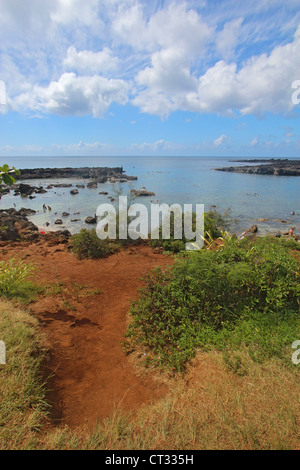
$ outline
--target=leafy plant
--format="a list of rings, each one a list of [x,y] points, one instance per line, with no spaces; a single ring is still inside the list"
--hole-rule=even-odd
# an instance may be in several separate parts
[[[0,166],[0,184],[5,183],[3,184],[11,185],[16,182],[15,178],[12,175],[12,174],[19,175],[21,174],[20,170],[19,170],[14,167],[11,169],[10,169],[9,165],[5,164],[2,166]]]
[[[8,261],[0,261],[0,295],[7,297],[7,298],[18,297],[25,299],[30,299],[39,289],[38,287],[33,285],[33,283],[28,280],[35,270],[35,267],[31,264],[26,263],[19,259],[12,258]]]
[[[139,299],[131,307],[132,320],[127,332],[125,345],[129,351],[138,346],[150,351],[155,363],[180,371],[199,347],[206,349],[211,346],[225,348],[232,344],[241,344],[245,342],[253,347],[253,357],[281,355],[287,341],[291,341],[295,334],[295,328],[299,329],[299,263],[292,255],[289,248],[279,240],[266,238],[255,241],[230,239],[221,249],[214,251],[201,250],[177,260],[173,268],[156,270],[146,277],[146,287],[141,290]],[[266,331],[272,331],[272,325],[276,333],[276,348],[273,341],[265,342]],[[258,333],[251,337],[249,333],[250,325],[258,329]]]
[[[86,229],[82,229],[79,233],[72,236],[71,241],[72,251],[78,255],[80,259],[87,258],[97,259],[106,257],[115,252],[117,248],[115,244],[112,243],[108,240],[100,240],[98,237],[95,229],[90,230]]]
[[[204,246],[209,247],[213,244],[214,240],[224,235],[225,230],[228,230],[230,226],[231,220],[230,210],[228,209],[223,215],[214,210],[215,211],[210,211],[204,214]],[[184,214],[182,214],[182,238],[179,240],[175,239],[174,234],[175,233],[174,226],[175,217],[173,211],[170,215],[170,239],[166,240],[162,238],[162,229],[159,230],[159,239],[155,240],[150,240],[150,244],[155,247],[161,247],[166,251],[177,253],[181,251],[185,250],[185,243],[194,241],[194,239],[191,240],[185,237],[184,232]],[[194,233],[196,230],[196,213],[192,213],[192,229]]]

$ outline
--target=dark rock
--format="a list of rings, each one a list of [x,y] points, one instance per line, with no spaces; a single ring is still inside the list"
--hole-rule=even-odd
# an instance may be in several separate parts
[[[0,240],[5,241],[15,241],[19,239],[26,239],[30,238],[34,239],[39,236],[38,231],[38,227],[33,224],[32,222],[28,221],[26,217],[12,208],[10,209],[0,211]]]
[[[75,195],[79,193],[80,192],[76,189],[74,189],[70,191],[70,194]]]
[[[66,212],[63,212],[62,215],[62,217],[68,217],[70,214]]]
[[[104,167],[86,167],[76,168],[67,167],[63,168],[46,168],[24,169],[20,169],[21,173],[20,175],[16,175],[16,179],[21,180],[37,179],[48,178],[46,179],[54,178],[58,179],[65,178],[73,178],[92,179],[96,181],[101,177],[116,176],[125,178],[124,172],[122,167],[116,167],[112,168]]]
[[[98,177],[97,178],[97,183],[98,183],[102,184],[107,182],[107,180],[108,180],[106,176],[100,176]]]
[[[258,159],[256,160],[236,160],[236,162],[264,163],[260,165],[242,166],[233,167],[217,168],[216,171],[233,172],[240,173],[264,175],[285,176],[300,176],[300,160],[276,159],[265,160],[267,159],[260,160]]]
[[[18,211],[15,213],[18,215],[27,217],[26,216],[34,215],[36,212],[35,210],[27,208],[23,208],[23,207]]]
[[[156,193],[145,190],[137,190],[133,189],[132,188],[131,193],[137,197],[151,196],[155,196],[155,194]]]
[[[108,192],[103,191],[98,193],[101,195],[108,195]]]
[[[57,219],[55,222],[56,225],[60,225],[63,224],[62,220],[61,219]]]
[[[28,196],[35,192],[36,188],[31,186],[30,185],[21,183],[16,191],[18,191],[21,196]]]
[[[85,223],[90,224],[95,224],[97,223],[97,219],[96,217],[92,217],[90,216],[85,219]]]
[[[43,188],[41,186],[40,188],[36,188],[35,191],[36,194],[43,194],[48,192]]]
[[[87,185],[88,188],[93,189],[97,188],[98,184],[97,182],[89,182]]]

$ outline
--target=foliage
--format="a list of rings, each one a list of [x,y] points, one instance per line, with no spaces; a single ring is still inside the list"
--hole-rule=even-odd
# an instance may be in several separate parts
[[[204,214],[204,242],[211,241],[222,236],[224,231],[229,229],[231,222],[230,208],[224,214],[220,214],[215,210],[209,211]],[[159,232],[159,240],[150,240],[150,244],[155,247],[163,247],[164,251],[169,251],[175,253],[185,250],[185,244],[194,240],[187,239],[184,234],[184,214],[182,214],[182,238],[178,240],[174,238],[174,214],[170,213],[170,239],[162,239],[162,228]],[[192,213],[192,230],[196,232],[196,213]]]
[[[5,183],[3,184],[11,185],[16,182],[16,181],[12,175],[12,174],[19,175],[20,175],[20,170],[19,170],[14,167],[11,170],[9,166],[10,165],[5,164],[2,166],[0,166],[0,184]]]
[[[282,355],[284,345],[289,344],[295,339],[295,329],[299,327],[299,264],[282,240],[262,238],[254,242],[250,240],[239,240],[231,238],[221,249],[212,252],[205,250],[190,253],[188,257],[179,258],[172,269],[157,269],[147,276],[145,288],[141,290],[139,300],[133,304],[131,309],[132,321],[127,332],[125,345],[129,351],[138,345],[150,351],[154,362],[180,371],[184,365],[195,353],[196,347],[206,349],[212,346],[223,349],[245,343],[253,348],[253,357],[258,356],[260,360],[265,356]]]
[[[33,284],[30,280],[28,280],[35,270],[34,266],[19,259],[12,258],[8,261],[0,261],[0,295],[9,298],[19,298],[20,300],[29,301],[34,297],[35,293],[39,292],[39,288]]]
[[[90,230],[86,229],[82,229],[80,232],[72,236],[71,241],[72,251],[78,255],[80,259],[87,258],[97,259],[106,257],[115,252],[117,248],[115,244],[114,244],[108,240],[100,240],[98,237],[95,229]]]

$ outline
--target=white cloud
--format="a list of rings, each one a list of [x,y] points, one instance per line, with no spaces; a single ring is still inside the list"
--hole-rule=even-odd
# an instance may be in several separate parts
[[[106,47],[101,51],[95,52],[85,50],[81,51],[77,51],[74,46],[70,46],[67,52],[67,56],[64,61],[64,66],[69,69],[81,73],[101,73],[110,72],[116,69],[118,64],[118,58],[112,56],[112,53],[110,49]]]
[[[145,49],[154,51],[158,48],[167,48],[171,47],[185,49],[189,55],[199,53],[208,39],[212,36],[214,29],[205,23],[194,9],[188,9],[188,2],[182,2],[178,4],[174,2],[167,7],[159,10],[148,19],[144,15],[142,4],[136,3],[129,7],[120,6],[114,18],[112,25],[114,33],[121,38],[122,41],[136,49]]]
[[[51,18],[54,22],[62,24],[68,24],[81,23],[87,26],[92,26],[97,18],[99,0],[85,0],[84,2],[81,0],[54,0],[53,8],[51,14]]]
[[[222,134],[222,135],[214,140],[214,144],[217,148],[218,147],[226,142],[228,138],[225,134]]]
[[[227,59],[231,57],[235,48],[238,43],[239,36],[241,32],[241,26],[244,18],[239,18],[228,22],[224,25],[223,30],[217,34],[216,43],[217,50],[220,52],[223,58]]]
[[[145,85],[152,90],[171,94],[183,91],[193,90],[197,85],[197,80],[193,77],[190,74],[189,60],[187,58],[184,50],[173,48],[164,49],[158,52],[155,52],[152,57],[152,67],[148,67],[138,73],[136,80],[139,85]]]
[[[188,70],[186,61],[175,63],[170,69],[169,76],[171,87],[167,86],[167,72],[158,59],[154,62],[152,69],[147,68],[137,76],[137,80],[147,85],[148,89],[139,94],[133,102],[145,112],[151,112],[163,115],[178,109],[203,113],[217,113],[227,115],[232,115],[237,111],[243,115],[252,114],[260,116],[267,112],[280,113],[287,113],[292,110],[294,106],[291,99],[291,83],[298,77],[300,68],[300,26],[291,43],[275,47],[270,54],[262,54],[250,59],[239,69],[237,63],[227,63],[223,60],[219,61],[200,76],[194,89],[195,79]],[[164,97],[164,109],[156,103],[151,102],[159,97],[161,92]],[[181,85],[176,90],[171,83],[177,83]]]
[[[267,112],[288,113],[294,108],[291,99],[291,82],[299,79],[300,61],[300,26],[293,40],[288,38],[299,16],[298,12],[291,14],[297,3],[293,0],[285,7],[282,21],[279,14],[280,0],[259,2],[254,0],[250,6],[245,2],[228,0],[220,3],[217,9],[198,1],[183,1],[147,2],[143,0],[36,0],[1,0],[0,29],[2,54],[0,66],[1,77],[7,84],[9,108],[49,113],[102,116],[112,102],[127,104],[130,89],[133,104],[143,112],[166,118],[170,113],[179,110],[201,113],[217,113],[231,116],[236,113],[262,115]],[[256,56],[252,55],[260,40],[268,52]],[[269,20],[269,11],[275,23],[266,27]],[[276,27],[280,38],[275,35]],[[136,89],[131,85],[134,79]]]
[[[54,113],[60,115],[86,115],[90,114],[96,117],[102,117],[105,112],[113,102],[124,104],[127,102],[127,97],[129,90],[129,85],[122,80],[110,79],[98,76],[85,76],[79,77],[72,73],[64,73],[57,82],[51,82],[48,87],[34,86],[32,91],[21,94],[11,102],[12,109],[29,109],[42,112]]]

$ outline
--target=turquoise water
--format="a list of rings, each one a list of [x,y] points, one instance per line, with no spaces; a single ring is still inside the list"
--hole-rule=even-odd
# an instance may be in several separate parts
[[[132,189],[144,188],[155,193],[154,198],[139,198],[135,201],[150,206],[151,202],[189,204],[205,204],[205,210],[209,210],[211,205],[215,205],[218,211],[223,212],[230,208],[233,220],[231,231],[239,233],[257,223],[260,234],[279,231],[285,232],[292,226],[296,227],[295,234],[300,234],[300,177],[294,177],[239,174],[215,171],[215,168],[234,165],[229,157],[102,157],[16,157],[4,159],[8,164],[21,168],[48,167],[123,166],[126,174],[138,176],[138,180],[129,184],[113,185],[109,183],[98,184],[98,189],[79,189],[79,194],[75,196],[70,195],[70,188],[54,188],[45,194],[39,194],[32,200],[11,195],[4,196],[0,201],[0,209],[12,207],[15,203],[17,210],[24,206],[39,211],[29,219],[42,229],[46,229],[45,223],[50,222],[49,230],[66,228],[73,233],[86,226],[84,221],[87,216],[94,215],[99,204],[110,201],[107,196],[99,195],[99,191],[107,191],[109,195],[116,196],[119,190],[126,196]],[[85,181],[73,180],[30,180],[30,184],[44,187],[52,183],[67,183],[78,184]],[[64,223],[62,227],[54,225],[56,218],[61,218]],[[52,207],[52,211],[43,211],[42,207],[43,203]],[[71,215],[65,218],[60,217],[65,210]],[[77,222],[71,222],[71,219],[82,219]],[[258,220],[263,218],[269,220],[264,222]],[[295,216],[290,215],[295,210]],[[284,219],[286,223],[279,222]]]

